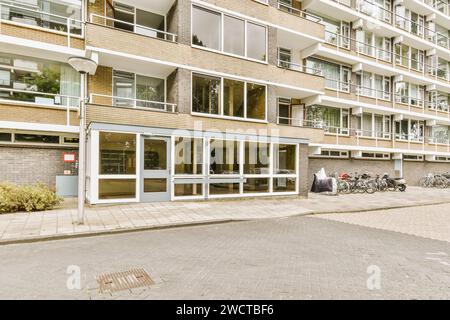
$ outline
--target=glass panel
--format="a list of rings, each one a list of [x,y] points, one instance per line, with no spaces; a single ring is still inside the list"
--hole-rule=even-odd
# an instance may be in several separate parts
[[[240,174],[239,156],[240,158],[239,146],[239,142],[235,141],[215,140],[214,139],[210,141],[210,174]]]
[[[167,143],[165,140],[161,140],[145,139],[144,142],[144,170],[167,170]]]
[[[7,1],[12,3],[15,7],[3,7],[2,12],[2,19],[8,20],[19,23],[55,30],[62,32],[67,32],[67,18],[70,18],[81,21],[81,1],[68,1],[46,0],[23,0],[21,1]],[[81,35],[81,22],[79,22],[72,20],[72,24],[71,33]],[[41,13],[35,11],[41,11]]]
[[[140,107],[152,108],[156,109],[160,109],[164,110],[165,108],[164,104],[165,100],[165,80],[163,79],[154,78],[136,75],[136,99],[146,101],[137,101],[136,105]],[[162,102],[160,103],[152,103],[154,102]]]
[[[163,192],[167,192],[167,179],[144,179],[144,193],[152,193]]]
[[[295,192],[296,190],[296,178],[274,178],[273,181],[273,191],[276,192]]]
[[[221,50],[220,44],[221,42],[221,15],[217,13],[201,8],[193,6],[192,37],[192,44],[217,50]]]
[[[134,106],[135,90],[135,79],[134,74],[126,72],[118,71],[114,71],[114,78],[113,82],[114,88],[114,96],[119,98],[114,98],[114,105],[117,106],[131,107]],[[123,97],[125,99],[119,99]]]
[[[12,138],[12,134],[10,133],[4,133],[0,132],[0,141],[5,142],[11,142]]]
[[[245,142],[245,151],[244,155],[245,157],[244,170],[244,174],[269,174],[270,156],[270,145],[266,143],[249,142]]]
[[[153,30],[149,30],[148,28],[163,31],[165,31],[165,17],[154,13],[138,9],[136,9],[136,24],[137,24],[135,32],[144,35],[152,37],[165,38],[165,36],[163,33],[159,33]]]
[[[0,99],[22,101],[44,105],[53,105],[78,106],[80,93],[80,75],[72,68],[69,65],[51,61],[17,55],[4,54],[0,53]]]
[[[111,133],[105,132],[100,132],[99,138],[100,170],[100,174],[105,175],[131,175],[136,174],[136,135],[134,134]]]
[[[269,188],[269,179],[267,178],[247,178],[245,183],[244,184],[244,193],[267,193],[270,191]]]
[[[244,82],[237,81],[225,79],[224,82],[224,115],[229,116],[240,117],[244,117]]]
[[[296,145],[274,144],[274,174],[296,174]]]
[[[209,191],[210,195],[222,195],[235,194],[239,194],[240,192],[240,184],[238,183],[210,183],[209,186]]]
[[[119,3],[115,2],[114,5],[114,18],[117,20],[124,21],[124,23],[116,21],[114,23],[114,27],[116,28],[134,32],[134,22],[135,18],[134,13],[134,7]]]
[[[175,174],[179,174],[184,175],[188,174],[201,175],[203,172],[203,139],[199,139],[187,138],[180,137],[175,139]]]
[[[258,60],[266,61],[266,28],[249,22],[247,24],[247,57]]]
[[[205,113],[210,114],[219,114],[219,106],[221,86],[221,82],[220,78],[213,77],[200,75],[193,75],[193,112]]]
[[[247,83],[247,118],[249,118],[261,120],[265,120],[266,116],[266,88],[265,86],[249,83]]]
[[[224,51],[230,53],[242,56],[246,55],[245,54],[245,22],[242,20],[227,16],[224,16]]]
[[[99,200],[114,199],[132,199],[136,198],[136,180],[132,179],[120,180],[122,179],[99,179]]]
[[[177,197],[190,196],[202,196],[203,194],[203,185],[201,184],[175,184],[175,196]]]
[[[59,144],[59,136],[40,135],[32,134],[15,134],[15,140],[16,142],[29,143],[34,143],[53,144]]]

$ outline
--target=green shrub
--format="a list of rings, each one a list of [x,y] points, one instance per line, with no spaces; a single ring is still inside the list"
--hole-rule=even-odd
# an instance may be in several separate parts
[[[18,186],[6,184],[0,184],[0,213],[9,213],[21,211],[32,212],[36,211],[51,210],[62,203],[63,199],[55,194],[56,193],[43,184],[39,184],[28,186]]]

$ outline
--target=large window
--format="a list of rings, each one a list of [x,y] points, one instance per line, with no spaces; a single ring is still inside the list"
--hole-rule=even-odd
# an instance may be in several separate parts
[[[192,14],[192,45],[219,51],[238,56],[246,57],[254,60],[267,62],[267,27],[248,21],[193,5]]]
[[[391,118],[389,115],[385,115],[369,113],[363,113],[362,116],[357,116],[357,124],[358,130],[357,134],[364,137],[380,138],[387,139],[391,139]]]
[[[100,132],[99,139],[100,163],[99,171],[101,175],[132,175],[136,174],[136,134],[128,134],[104,132]]]
[[[176,137],[174,140],[175,148],[174,152],[175,156],[174,194],[177,199],[201,199],[208,196],[212,198],[245,195],[261,195],[275,193],[298,193],[297,187],[298,177],[298,144],[271,143],[266,141],[241,140],[210,138],[203,144],[203,139],[195,138]],[[207,163],[207,169],[203,171],[202,161],[204,152],[208,153],[205,159]]]
[[[391,81],[390,77],[383,76],[367,72],[359,72],[356,74],[357,92],[358,94],[369,97],[386,100],[391,100]]]
[[[194,6],[192,16],[192,44],[199,46],[208,48],[216,50],[221,50],[221,14],[202,8]]]
[[[348,67],[337,64],[331,62],[318,59],[314,58],[307,58],[306,63],[307,67],[308,67],[307,71],[312,70],[321,70],[322,74],[325,78],[325,84],[326,88],[347,92],[349,92],[350,88],[351,73]]]
[[[79,106],[80,93],[80,76],[74,69],[67,64],[17,55],[0,54],[0,99],[21,101],[45,105]]]
[[[423,121],[409,119],[405,119],[400,121],[395,122],[395,129],[396,139],[399,140],[418,142],[424,142],[424,130],[425,126]]]
[[[420,72],[424,70],[425,58],[425,51],[416,49],[404,44],[395,44],[395,63],[404,67],[413,69]]]
[[[114,70],[113,77],[114,105],[128,107],[139,107],[157,109],[165,109],[165,80],[157,78],[144,76],[122,71]]]
[[[349,134],[349,124],[350,120],[349,111],[346,109],[337,108],[325,106],[312,106],[306,109],[306,117],[309,123],[313,126],[319,128],[323,128],[328,133],[345,134]]]
[[[444,144],[449,144],[450,142],[450,126],[445,126],[439,125],[441,126],[432,126],[429,131],[430,137],[429,142],[431,143]]]
[[[192,112],[205,114],[264,121],[266,120],[266,107],[267,101],[266,90],[266,86],[242,81],[215,77],[197,74],[193,74],[192,79]],[[223,97],[220,93],[223,92]]]

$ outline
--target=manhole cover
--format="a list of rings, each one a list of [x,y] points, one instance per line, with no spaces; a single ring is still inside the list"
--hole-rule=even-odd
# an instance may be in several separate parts
[[[99,290],[101,294],[107,293],[111,293],[121,291],[134,289],[144,287],[148,287],[154,284],[148,273],[143,269],[133,269],[128,271],[105,274],[101,275],[97,277],[97,282],[99,286]]]

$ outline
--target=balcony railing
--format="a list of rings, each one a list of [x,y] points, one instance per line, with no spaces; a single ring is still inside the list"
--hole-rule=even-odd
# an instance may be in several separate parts
[[[395,96],[395,102],[398,103],[405,104],[411,106],[420,108],[424,108],[424,107],[427,103],[426,101],[418,97],[402,95],[397,93],[398,94],[393,95]]]
[[[352,7],[357,11],[369,16],[373,17],[378,20],[397,27],[409,33],[429,41],[439,46],[450,49],[450,38],[446,35],[426,27],[422,24],[420,24],[410,19],[408,19],[392,11],[381,6],[381,5],[371,1],[365,0],[357,0],[353,6],[352,1],[336,0],[332,0],[335,2],[350,7]]]
[[[428,143],[431,144],[448,145],[450,145],[450,132],[448,132],[446,136],[444,135],[440,136],[430,137],[428,139]]]
[[[280,59],[278,61],[278,67],[291,70],[314,75],[319,76],[323,76],[322,71],[319,69],[311,68],[304,65],[299,64],[284,60]]]
[[[92,93],[90,97],[89,103],[95,104],[106,105],[114,107],[133,108],[154,111],[177,113],[177,105],[175,104],[162,102],[123,97],[98,94]]]
[[[10,88],[6,88],[0,87],[0,101],[17,102],[27,103],[32,104],[43,106],[62,107],[69,107],[78,108],[80,100],[80,96],[73,96],[57,94],[40,92],[32,90],[22,90]]]
[[[449,15],[450,9],[450,3],[446,0],[422,0],[424,3],[441,12],[444,14]]]
[[[110,27],[121,30],[130,32],[148,37],[155,38],[171,42],[177,42],[177,35],[175,34],[148,27],[133,23],[127,22],[113,18],[99,15],[95,14],[90,14],[90,22],[94,24]]]
[[[278,1],[278,9],[280,10],[305,19],[318,23],[322,23],[323,19],[319,17],[302,10],[293,7],[285,3]]]
[[[25,7],[11,3],[4,2],[0,2],[0,12],[1,22],[5,22],[11,24],[21,25],[38,28],[49,30],[56,33],[64,35],[68,37],[68,46],[70,46],[71,37],[82,38],[84,35],[84,25],[82,21],[68,17],[57,15],[31,8]]]

